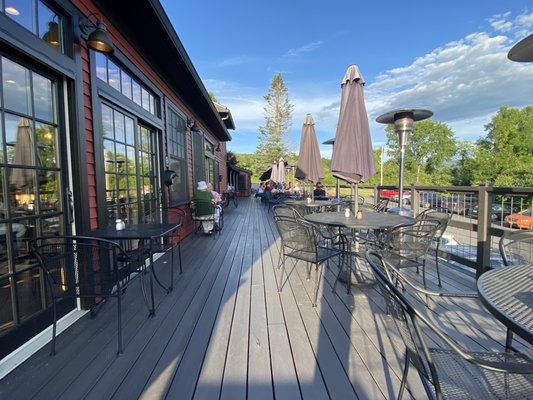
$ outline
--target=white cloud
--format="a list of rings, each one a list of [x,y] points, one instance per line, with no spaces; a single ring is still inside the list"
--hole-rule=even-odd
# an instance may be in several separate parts
[[[218,65],[221,67],[230,67],[244,64],[250,61],[249,56],[243,55],[233,57],[229,58],[220,61]]]
[[[315,50],[321,46],[324,42],[321,40],[318,41],[309,43],[295,49],[291,49],[287,51],[284,55],[284,57],[295,57],[305,53],[311,52]]]

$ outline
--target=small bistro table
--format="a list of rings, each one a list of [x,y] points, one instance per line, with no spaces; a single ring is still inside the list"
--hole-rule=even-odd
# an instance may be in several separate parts
[[[490,312],[512,332],[526,340],[529,344],[533,344],[533,263],[497,268],[484,273],[480,277],[477,282],[477,288],[482,302]],[[506,343],[506,348],[509,349],[511,344],[512,334],[508,331]]]
[[[167,287],[163,285],[157,276],[154,266],[153,256],[155,252],[155,243],[173,234],[181,228],[182,224],[168,223],[150,223],[146,224],[126,224],[125,228],[121,230],[117,230],[114,225],[102,227],[91,231],[87,234],[93,237],[107,239],[115,242],[134,240],[146,241],[149,245],[143,249],[149,254],[150,264],[150,295],[149,316],[155,316],[155,304],[154,297],[153,278],[168,293],[173,289],[174,271],[174,266],[171,264],[171,274],[170,283]],[[144,293],[144,285],[143,287],[143,295]]]
[[[372,211],[364,211],[362,219],[357,219],[352,213],[347,217],[344,212],[328,212],[311,214],[304,216],[304,219],[312,223],[329,226],[329,227],[346,228],[352,229],[356,232],[354,236],[355,252],[358,252],[358,231],[366,229],[386,230],[402,224],[409,225],[415,222],[414,218],[402,216],[397,214],[380,213]],[[354,272],[359,284],[364,284],[364,278],[359,268],[355,268]],[[350,268],[347,269],[347,290],[350,294],[351,278],[351,273],[352,269],[350,260]],[[357,257],[354,263],[358,264]],[[351,248],[347,253],[351,254]]]

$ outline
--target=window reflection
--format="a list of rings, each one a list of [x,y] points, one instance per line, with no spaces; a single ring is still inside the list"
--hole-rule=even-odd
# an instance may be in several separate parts
[[[32,115],[30,87],[30,71],[26,68],[4,57],[2,60],[2,72],[3,96],[5,108],[23,114]]]
[[[33,92],[35,108],[35,117],[43,120],[55,122],[54,117],[52,95],[52,82],[51,80],[37,74],[33,74]]]

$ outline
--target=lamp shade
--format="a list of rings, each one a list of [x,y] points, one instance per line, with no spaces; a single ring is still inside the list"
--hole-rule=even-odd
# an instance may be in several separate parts
[[[89,35],[87,41],[87,45],[93,50],[105,53],[111,53],[114,51],[112,42],[108,36],[107,33],[105,24],[100,20],[97,21],[96,27]]]

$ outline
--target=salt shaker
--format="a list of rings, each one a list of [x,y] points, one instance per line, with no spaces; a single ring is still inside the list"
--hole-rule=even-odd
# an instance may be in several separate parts
[[[312,199],[308,197],[307,199],[307,203],[311,203]]]
[[[116,219],[115,223],[116,225],[116,230],[123,230],[125,227],[125,223],[120,219]]]
[[[349,208],[345,208],[345,217],[350,217],[350,210]]]

